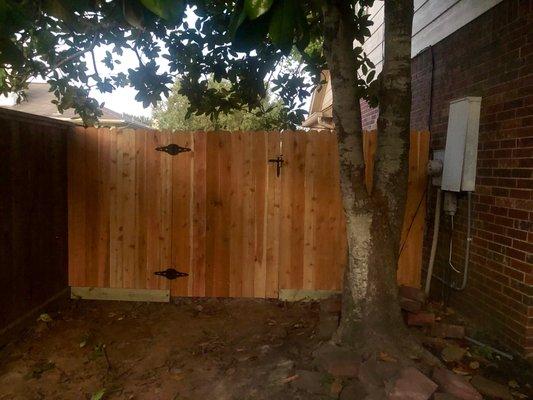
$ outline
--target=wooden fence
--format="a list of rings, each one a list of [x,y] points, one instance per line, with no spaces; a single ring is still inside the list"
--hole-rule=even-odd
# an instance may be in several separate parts
[[[61,297],[65,297],[68,289],[67,276],[67,138],[71,125],[58,121],[0,108],[0,348],[4,333],[35,318],[42,308]]]
[[[169,289],[172,296],[256,297],[277,298],[281,290],[336,291],[341,289],[346,252],[345,226],[339,187],[337,146],[335,134],[326,132],[222,132],[216,133],[194,132],[167,133],[149,130],[144,131],[76,128],[69,139],[69,237],[70,285],[109,288]],[[423,208],[415,207],[416,221],[407,223],[405,248],[408,252],[399,276],[400,283],[419,281],[420,268],[412,261],[421,259],[421,238],[411,233],[423,226]],[[419,177],[425,169],[423,145],[411,149],[410,186],[418,189],[422,181]],[[153,273],[171,267],[190,275],[170,281]],[[154,150],[171,143],[192,149],[174,156]],[[366,134],[365,149],[375,149],[375,134]],[[275,163],[269,161],[282,154],[284,161],[279,177]],[[412,143],[427,143],[427,135],[413,133]],[[372,172],[372,158],[367,150],[367,171]],[[410,205],[420,196],[409,194]]]

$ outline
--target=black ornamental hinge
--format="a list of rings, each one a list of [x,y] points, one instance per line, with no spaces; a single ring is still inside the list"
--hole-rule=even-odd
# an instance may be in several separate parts
[[[160,276],[162,276],[170,280],[172,280],[176,279],[180,277],[185,277],[189,276],[189,274],[175,270],[174,268],[167,268],[166,270],[162,271],[157,271],[153,274]]]
[[[176,144],[169,144],[166,146],[157,147],[155,150],[165,152],[171,155],[176,155],[180,153],[186,152],[190,152],[192,150],[189,148],[180,146]]]

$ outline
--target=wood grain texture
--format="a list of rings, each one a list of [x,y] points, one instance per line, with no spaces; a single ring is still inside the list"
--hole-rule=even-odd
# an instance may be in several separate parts
[[[427,182],[428,178],[427,173],[427,165],[429,157],[429,141],[430,137],[428,131],[412,131],[410,135],[409,164],[408,189],[400,246],[400,254],[398,263],[397,278],[399,284],[416,287],[420,287],[421,281],[423,240],[426,211]]]
[[[67,166],[67,139],[71,125],[43,118],[33,118],[24,113],[0,109],[0,293],[0,337],[5,329],[27,321],[32,315],[61,294],[68,286],[67,256],[69,251],[67,241],[67,224],[72,215],[67,215]],[[78,247],[72,251],[84,260],[86,247]]]
[[[149,289],[170,289],[173,296],[256,297],[278,297],[280,290],[340,291],[346,256],[346,232],[339,185],[338,156],[335,134],[328,132],[165,132],[76,128],[69,142],[71,164],[70,183],[71,285],[79,286]],[[410,177],[404,248],[398,274],[399,281],[412,283],[420,270],[424,204],[418,206],[425,183],[425,166],[428,150],[428,133],[413,133],[410,154]],[[367,164],[367,182],[371,183],[376,133],[365,133],[365,157]],[[188,273],[188,277],[171,282],[153,274],[169,267]],[[174,143],[193,150],[174,156],[155,151],[156,147]],[[282,154],[285,161],[278,178],[275,164],[267,161]]]

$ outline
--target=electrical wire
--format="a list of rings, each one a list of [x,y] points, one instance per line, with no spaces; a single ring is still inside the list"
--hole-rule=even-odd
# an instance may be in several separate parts
[[[449,247],[449,254],[448,263],[452,270],[460,275],[461,271],[456,268],[453,264],[452,262],[453,246],[453,241],[454,221],[454,215],[450,215],[451,219],[451,229]]]

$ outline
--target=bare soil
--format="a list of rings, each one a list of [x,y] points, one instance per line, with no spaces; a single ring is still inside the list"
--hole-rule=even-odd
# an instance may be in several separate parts
[[[387,398],[385,389],[390,390],[403,368],[398,361],[385,352],[378,351],[361,359],[349,350],[326,343],[336,329],[338,318],[338,301],[318,303],[286,303],[277,301],[244,299],[183,299],[169,304],[113,302],[72,301],[60,311],[42,315],[23,335],[0,350],[0,400],[83,399],[89,400],[130,399],[170,400],[327,399],[352,400],[361,398],[378,399]],[[530,365],[516,358],[510,361],[491,353],[488,348],[474,346],[462,339],[442,339],[431,337],[429,328],[412,328],[412,332],[449,369],[469,380],[478,375],[488,378],[509,396],[517,400],[533,397]],[[466,323],[448,309],[442,312],[430,303],[429,308],[437,313],[439,321],[451,323]],[[433,367],[418,360],[416,367],[430,378]],[[456,360],[447,360],[451,349],[461,354]]]
[[[73,301],[67,309],[51,315],[51,321],[38,321],[24,336],[0,351],[0,399],[181,399],[285,399],[314,398],[300,393],[290,383],[295,369],[308,369],[312,360],[312,350],[320,343],[315,333],[318,321],[318,305],[314,303],[283,303],[275,301],[202,299],[204,300],[183,300],[174,304],[162,304]]]

